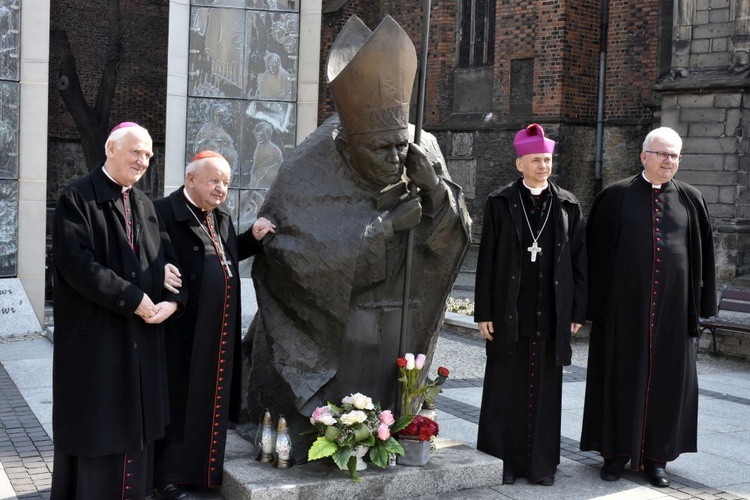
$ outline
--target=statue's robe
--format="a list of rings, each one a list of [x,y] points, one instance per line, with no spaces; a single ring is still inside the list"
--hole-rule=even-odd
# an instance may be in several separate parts
[[[398,372],[395,359],[405,353],[399,351],[407,232],[389,232],[386,215],[410,196],[403,181],[378,193],[365,186],[337,152],[334,140],[339,120],[334,115],[301,144],[283,164],[259,214],[276,223],[276,234],[264,242],[265,254],[256,256],[252,271],[259,308],[244,342],[250,365],[247,395],[251,424],[259,421],[265,407],[276,417],[283,413],[293,434],[309,429],[309,417],[315,408],[328,402],[339,403],[342,397],[359,391],[387,408],[394,408]],[[430,194],[420,193],[423,210],[421,222],[413,230],[414,240],[408,326],[403,352],[424,353],[431,359],[442,320],[446,301],[470,241],[470,221],[459,187],[451,182],[435,138],[423,132],[421,144],[440,178],[441,185]],[[295,461],[303,461],[307,451],[302,444],[293,447]]]

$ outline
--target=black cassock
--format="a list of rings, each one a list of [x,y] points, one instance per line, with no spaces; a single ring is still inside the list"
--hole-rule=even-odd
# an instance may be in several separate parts
[[[518,319],[518,340],[515,347],[515,356],[509,359],[487,358],[479,423],[477,449],[503,459],[507,471],[512,470],[515,476],[528,478],[530,482],[537,482],[555,474],[560,455],[562,368],[556,364],[554,335],[556,320],[553,274],[556,216],[560,210],[558,203],[546,189],[541,196],[532,196],[528,189],[520,187],[528,220],[543,251],[532,262],[528,249],[534,243],[525,217],[515,223],[521,234],[521,281],[517,303]],[[547,212],[551,212],[548,222],[544,224]],[[496,325],[496,336],[501,334]],[[478,272],[490,272],[480,268]]]
[[[639,469],[645,459],[663,462],[674,460],[680,453],[696,451],[698,394],[695,339],[690,334],[691,275],[690,211],[676,184],[672,181],[656,189],[640,176],[623,191],[620,212],[607,205],[599,214],[594,206],[589,224],[590,244],[596,245],[597,233],[620,224],[615,248],[593,246],[589,252],[614,252],[610,288],[611,292],[603,321],[592,323],[581,450],[598,450],[605,457],[622,456],[631,458],[631,469]],[[603,290],[592,289],[589,294],[603,294]]]
[[[200,296],[192,344],[186,342],[182,356],[191,369],[183,374],[189,377],[189,383],[185,385],[187,393],[182,440],[166,439],[157,443],[156,454],[156,479],[161,483],[187,484],[205,487],[221,486],[226,435],[230,414],[228,410],[232,375],[235,368],[232,354],[235,350],[239,300],[238,290],[240,285],[236,265],[230,263],[231,277],[222,265],[215,245],[207,232],[200,230],[200,235],[203,243],[204,257]],[[205,214],[191,206],[191,210],[207,229]],[[221,249],[228,255],[227,242],[223,240]],[[219,229],[215,227],[214,236],[218,238]],[[184,273],[183,280],[190,278]]]

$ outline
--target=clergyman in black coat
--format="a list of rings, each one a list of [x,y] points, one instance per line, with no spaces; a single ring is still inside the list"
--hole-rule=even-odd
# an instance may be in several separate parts
[[[680,165],[682,140],[674,129],[660,126],[646,136],[640,158],[644,170],[638,174],[610,185],[598,195],[590,211],[587,240],[588,250],[589,290],[588,319],[592,320],[581,444],[581,450],[596,450],[606,459],[600,475],[606,481],[617,480],[628,461],[632,470],[644,470],[651,484],[658,487],[669,487],[670,481],[665,465],[683,453],[697,451],[698,385],[696,363],[699,318],[716,314],[714,245],[709,214],[705,200],[698,189],[673,178]]]
[[[517,154],[516,167],[523,174],[522,178],[491,194],[486,205],[476,276],[475,320],[486,341],[487,360],[479,422],[477,448],[504,460],[503,484],[513,484],[517,477],[526,477],[530,483],[552,486],[560,459],[562,367],[571,364],[571,335],[577,332],[585,319],[586,301],[586,274],[585,229],[580,206],[574,195],[548,181],[552,168],[552,153],[556,143],[545,137],[541,126],[533,123],[516,134],[514,144]]]
[[[267,219],[260,218],[246,231],[237,236],[229,213],[223,203],[227,196],[231,173],[230,165],[220,154],[212,151],[201,151],[187,165],[184,185],[169,195],[154,202],[176,251],[183,280],[189,291],[189,300],[183,315],[166,323],[167,355],[171,419],[165,438],[156,444],[155,482],[162,497],[178,499],[187,498],[180,485],[187,485],[203,488],[216,488],[222,485],[223,464],[227,427],[230,421],[237,423],[241,404],[241,327],[239,261],[262,250],[262,239],[275,228]]]
[[[186,291],[175,294],[164,289],[166,284],[179,285],[168,236],[161,229],[151,201],[134,185],[147,170],[152,153],[152,140],[146,130],[131,121],[116,126],[105,143],[107,159],[102,167],[71,183],[61,194],[56,208],[53,229],[54,285],[53,424],[55,452],[51,499],[98,500],[116,498],[144,498],[152,493],[150,465],[154,441],[162,436],[169,418],[163,324],[186,300]]]

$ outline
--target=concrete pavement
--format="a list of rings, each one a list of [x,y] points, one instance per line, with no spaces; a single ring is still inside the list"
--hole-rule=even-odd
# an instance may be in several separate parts
[[[642,474],[626,472],[620,482],[608,483],[599,479],[600,458],[595,454],[579,452],[578,447],[581,426],[587,355],[586,339],[574,342],[573,365],[566,368],[563,389],[562,447],[561,460],[554,487],[531,486],[521,479],[514,485],[477,488],[419,498],[536,499],[660,499],[665,498],[750,499],[750,367],[746,364],[700,354],[698,362],[700,390],[698,453],[683,455],[666,468],[672,476],[672,487],[661,489],[651,487]],[[0,499],[48,498],[52,464],[51,419],[51,367],[52,343],[42,334],[0,343]],[[437,346],[433,367],[444,366],[450,369],[451,376],[437,402],[442,438],[475,447],[485,359],[483,343],[469,318],[450,314]],[[238,437],[231,435],[228,455],[242,456],[246,451]],[[279,474],[279,481],[284,482],[284,471],[271,468],[264,473]],[[205,500],[221,498],[213,493],[193,496]],[[290,491],[277,498],[302,498]],[[372,467],[363,474],[384,474],[379,469]],[[451,453],[449,445],[437,453]]]

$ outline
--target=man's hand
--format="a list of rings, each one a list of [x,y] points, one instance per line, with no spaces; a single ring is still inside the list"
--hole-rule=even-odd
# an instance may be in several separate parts
[[[259,217],[253,224],[252,229],[252,233],[254,238],[258,241],[262,240],[268,233],[275,233],[275,225],[268,220],[263,217]]]
[[[493,322],[490,321],[486,322],[478,322],[479,329],[483,336],[489,341],[493,341],[494,337],[494,327]]]
[[[420,202],[418,198],[410,198],[390,212],[390,218],[394,232],[407,230],[418,225],[421,219],[422,211]]]
[[[157,324],[161,323],[172,315],[177,309],[177,302],[173,301],[164,301],[156,304],[157,313],[149,318],[144,318],[144,321],[149,324]]]
[[[149,319],[155,316],[158,312],[158,308],[154,304],[151,299],[148,295],[144,293],[142,300],[135,312],[135,314],[139,316],[145,320]]]
[[[582,326],[582,324],[575,323],[571,323],[571,334],[575,335],[579,330]]]
[[[178,268],[172,264],[168,263],[165,266],[165,275],[164,288],[172,293],[178,293],[180,292],[176,289],[182,286],[181,274]]]
[[[421,148],[416,143],[410,143],[405,162],[407,176],[418,188],[427,191],[433,190],[438,185],[439,180],[432,165]]]

